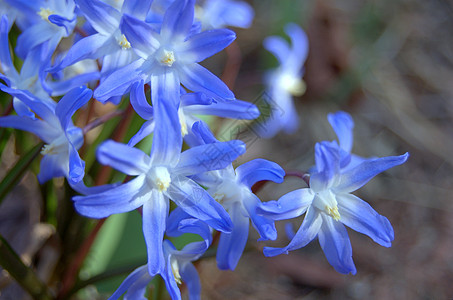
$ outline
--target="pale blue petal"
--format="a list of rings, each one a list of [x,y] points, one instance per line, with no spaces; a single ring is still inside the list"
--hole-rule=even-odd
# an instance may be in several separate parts
[[[372,160],[366,160],[361,163],[354,168],[347,170],[345,173],[341,174],[339,183],[334,187],[334,191],[342,193],[349,193],[354,191],[358,189],[364,185],[375,176],[380,173],[388,169],[403,163],[408,159],[409,155],[408,153],[398,156],[392,156],[374,159]]]
[[[181,153],[178,165],[175,167],[174,172],[180,175],[194,175],[208,171],[222,169],[229,165],[239,156],[245,153],[245,145],[242,141],[236,140],[226,142],[220,142],[197,146],[189,149]]]
[[[181,97],[180,102],[181,100],[181,106],[190,108],[186,106],[194,106],[196,105],[205,106],[210,104],[213,103],[213,99],[209,97],[208,97],[203,93],[187,93],[183,92],[184,89],[182,87]]]
[[[151,88],[155,125],[151,155],[151,163],[163,165],[176,165],[182,146],[182,140],[181,127],[178,114],[180,86],[178,77],[172,69],[168,68],[162,68],[162,72],[151,75]]]
[[[142,175],[124,184],[101,193],[87,196],[77,196],[73,198],[74,204],[77,211],[82,215],[93,218],[103,218],[118,213],[129,212],[143,205],[144,202],[149,201],[151,196],[149,188],[146,187],[145,180],[146,176]]]
[[[248,191],[248,195],[244,195],[242,200],[243,204],[247,211],[250,219],[254,227],[259,233],[261,237],[259,240],[275,240],[277,237],[277,232],[275,227],[274,220],[270,219],[265,216],[257,214],[257,208],[261,203],[260,199],[254,194],[250,191]]]
[[[146,99],[146,96],[144,92],[144,82],[142,79],[142,81],[134,83],[132,86],[130,94],[130,102],[134,109],[140,117],[141,117],[146,120],[149,120],[153,118],[153,109]]]
[[[76,19],[75,17],[72,19],[68,19],[59,15],[54,14],[49,16],[48,19],[49,22],[60,27],[63,27],[65,30],[65,37],[69,36],[72,32],[74,28]],[[54,49],[56,48],[51,48]]]
[[[145,122],[136,134],[132,137],[128,143],[128,146],[132,147],[136,145],[139,142],[148,136],[153,132],[155,128],[155,124],[154,119],[152,119],[150,120]]]
[[[237,265],[247,243],[249,227],[249,218],[244,215],[239,202],[236,202],[231,209],[230,212],[234,227],[231,233],[221,233],[216,257],[218,268],[222,270],[234,270]]]
[[[194,64],[186,65],[181,67],[181,71],[179,72],[181,83],[187,88],[195,92],[204,92],[207,96],[216,98],[219,97],[226,100],[234,100],[235,96],[229,89],[220,79],[205,68],[195,62]]]
[[[370,205],[358,197],[351,194],[346,194],[342,195],[336,195],[338,203],[338,208],[340,215],[340,221],[347,226],[358,232],[368,235],[374,241],[379,244],[386,247],[390,247],[392,242],[394,239],[394,232],[392,226],[387,218],[378,214]]]
[[[236,34],[232,31],[228,29],[214,29],[216,30],[205,31],[190,37],[183,43],[181,47],[178,47],[178,54],[185,63],[199,62],[221,51],[234,41],[236,38]]]
[[[103,143],[98,147],[96,155],[98,160],[101,164],[108,165],[128,175],[137,175],[145,173],[149,170],[149,157],[144,153],[140,150],[121,143],[116,142],[112,140],[108,140]]]
[[[241,119],[245,119],[249,120],[256,119],[260,114],[259,109],[253,104],[245,101],[237,100],[225,102],[219,102],[213,103],[209,105],[193,105],[184,107],[185,112],[187,113],[205,115],[213,115],[225,118]]]
[[[350,273],[354,275],[356,274],[356,269],[352,257],[352,249],[347,230],[341,222],[335,221],[330,216],[323,216],[323,219],[321,229],[318,234],[319,242],[329,262],[335,269],[337,271],[343,274],[346,274]]]
[[[1,68],[3,73],[8,76],[13,77],[17,77],[18,75],[14,65],[13,64],[9,46],[8,34],[9,30],[7,15],[3,15],[1,19],[0,28],[0,54]]]
[[[263,43],[264,47],[276,57],[280,64],[283,64],[286,60],[290,52],[290,50],[288,42],[281,37],[276,36],[272,36],[266,38]]]
[[[152,26],[145,22],[137,19],[128,15],[124,15],[121,21],[120,27],[123,34],[124,34],[134,50],[139,56],[145,59],[154,53],[160,46],[158,35],[154,30]]]
[[[231,220],[228,214],[221,205],[217,202],[200,186],[192,180],[183,176],[173,177],[167,193],[170,199],[171,199],[188,214],[205,222],[210,226],[217,230],[224,232],[230,232],[232,228]]]
[[[39,183],[42,184],[53,178],[63,177],[67,175],[68,164],[67,157],[64,157],[64,155],[46,155],[41,159],[40,166],[40,171],[37,176]]]
[[[328,114],[328,120],[335,132],[338,138],[340,146],[342,149],[349,153],[351,151],[353,144],[353,133],[354,123],[352,117],[348,113],[341,111],[332,114]]]
[[[166,267],[161,274],[166,286],[166,288],[172,300],[181,300],[181,294],[177,284],[175,280],[175,277],[172,270],[171,265],[171,256],[168,256],[166,262]],[[167,240],[164,242],[168,242]]]
[[[107,300],[116,300],[120,298],[122,294],[128,291],[127,297],[131,300],[145,300],[144,295],[145,289],[148,283],[151,281],[152,277],[148,273],[147,266],[145,265],[136,269],[130,274],[127,277],[121,284],[118,288]],[[134,298],[130,297],[129,291],[135,291]]]
[[[201,299],[201,285],[200,280],[197,269],[190,263],[184,263],[180,269],[180,272],[181,278],[184,282],[186,284],[190,300],[196,300]]]
[[[101,1],[97,0],[76,0],[77,5],[92,27],[98,32],[104,35],[110,35],[118,28],[121,17],[121,13],[117,10],[111,6]]]
[[[191,29],[194,19],[194,10],[195,0],[175,0],[170,6],[165,13],[162,23],[161,32],[162,37],[165,42],[169,42],[173,40],[178,40],[183,41],[188,35]]]
[[[75,63],[84,59],[96,59],[106,54],[111,50],[113,45],[112,43],[113,41],[107,36],[100,34],[94,34],[81,39],[71,47],[63,59],[55,66],[47,71],[52,73],[56,72],[65,68]]]
[[[219,28],[225,26],[230,26],[246,28],[250,27],[253,20],[254,14],[253,8],[249,4],[244,1],[235,1],[213,0],[209,0],[205,6],[206,14],[210,14],[206,17],[208,17],[210,25],[215,28]]]
[[[72,124],[71,118],[75,112],[86,104],[90,100],[92,95],[92,91],[85,87],[79,87],[71,90],[66,95],[61,98],[56,107],[55,114],[59,119],[62,129],[66,130],[70,124]]]
[[[128,14],[135,17],[136,18],[141,20],[145,20],[146,17],[153,1],[151,0],[125,0],[123,3],[122,8],[121,10],[123,14]]]
[[[50,26],[54,26],[46,22],[40,22],[25,30],[18,38],[16,47],[15,52],[20,58],[25,58],[30,50],[36,46],[41,44],[48,40],[51,36],[55,34],[50,28]]]
[[[303,221],[301,226],[288,245],[287,247],[281,248],[265,247],[263,251],[264,255],[269,257],[279,255],[285,253],[286,255],[290,251],[294,250],[299,249],[305,246],[313,240],[319,232],[323,222],[321,215],[315,208],[311,208],[307,210],[307,213]]]
[[[143,59],[138,59],[130,64],[123,67],[114,72],[107,77],[97,88],[94,93],[94,97],[98,100],[104,103],[111,97],[116,96],[121,96],[128,92],[130,88],[133,83],[142,80],[144,76],[142,67],[146,61]]]
[[[295,218],[303,214],[308,208],[311,204],[315,196],[312,190],[308,188],[300,189],[288,193],[283,196],[277,201],[270,201],[262,203],[257,209],[258,213],[273,219],[274,220],[283,220],[288,219]]]
[[[285,63],[287,67],[296,71],[296,72],[301,69],[308,55],[308,38],[304,31],[297,24],[291,23],[285,26],[285,31],[290,38],[292,45],[292,49],[290,55],[287,59]]]
[[[79,154],[73,144],[68,144],[69,150],[69,167],[68,180],[73,184],[75,184],[79,182],[83,179],[85,172],[84,174],[85,166],[85,162],[80,158]]]
[[[165,260],[163,250],[163,240],[166,227],[166,221],[169,211],[169,206],[168,199],[160,192],[156,190],[153,190],[151,200],[145,202],[143,206],[143,232],[147,246],[148,268],[149,273],[153,276],[156,274],[164,272],[165,266]]]
[[[11,116],[0,117],[0,127],[13,128],[30,132],[37,136],[43,141],[47,143],[51,143],[59,134],[60,132],[49,124],[38,119],[31,119],[28,117],[9,115]]]
[[[44,120],[53,126],[59,127],[59,123],[58,119],[53,112],[53,111],[48,105],[44,104],[41,100],[37,98],[28,91],[24,90],[12,89],[1,84],[0,85],[1,90],[15,97],[16,97],[37,114]]]
[[[315,145],[315,159],[317,172],[311,174],[310,183],[310,187],[317,191],[324,190],[328,188],[332,185],[334,177],[339,173],[340,161],[340,152],[337,146],[334,145],[329,142],[322,142]]]
[[[276,163],[268,160],[262,159],[255,159],[243,164],[236,168],[236,173],[240,182],[250,188],[256,183],[264,180],[279,183],[283,182],[285,171]]]
[[[69,79],[63,81],[51,82],[47,82],[48,87],[52,90],[52,96],[58,96],[66,94],[70,90],[81,86],[91,82],[99,79],[100,75],[99,72],[89,72],[91,73],[86,73],[75,76]]]

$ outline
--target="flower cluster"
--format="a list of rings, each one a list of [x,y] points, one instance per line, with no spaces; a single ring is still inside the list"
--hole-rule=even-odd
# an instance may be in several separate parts
[[[355,273],[350,242],[344,225],[369,236],[378,244],[389,247],[393,239],[393,229],[388,220],[374,211],[367,203],[350,193],[358,189],[380,172],[405,162],[409,155],[378,158],[364,158],[351,154],[353,121],[346,112],[330,114],[328,118],[339,140],[319,142],[315,147],[315,166],[310,169],[309,187],[293,191],[274,201],[262,202],[252,188],[258,182],[283,182],[286,173],[277,163],[263,159],[255,159],[235,167],[232,163],[247,150],[241,140],[219,141],[199,115],[252,120],[261,114],[254,104],[237,99],[225,83],[199,63],[222,50],[235,40],[236,34],[225,26],[249,27],[254,17],[253,9],[244,1],[222,0],[125,0],[121,6],[98,0],[59,0],[35,1],[5,0],[0,3],[1,20],[0,29],[0,89],[12,96],[13,113],[0,117],[0,126],[28,131],[39,137],[44,143],[38,180],[41,184],[55,177],[65,177],[72,188],[79,194],[72,199],[77,212],[84,216],[97,219],[136,210],[142,214],[143,234],[147,249],[147,263],[130,274],[110,299],[117,299],[125,292],[125,299],[143,299],[148,284],[154,276],[161,275],[172,299],[181,299],[178,285],[185,281],[190,299],[200,299],[200,280],[192,262],[200,258],[213,243],[213,234],[218,234],[217,263],[220,269],[234,270],[245,248],[251,223],[263,241],[277,239],[275,222],[305,215],[302,225],[285,248],[264,248],[265,256],[273,256],[303,247],[317,237],[330,264],[340,273]],[[271,100],[268,104],[284,111],[283,118],[272,114],[258,127],[260,137],[271,137],[281,131],[294,132],[297,128],[297,115],[292,97],[304,94],[305,85],[301,78],[308,50],[308,40],[302,28],[290,23],[285,30],[291,39],[292,47],[281,37],[268,37],[263,45],[277,57],[280,67],[267,73],[265,80]],[[83,106],[94,101],[116,105],[129,100],[134,113],[145,122],[127,143],[106,139],[97,147],[96,156],[98,162],[129,176],[125,182],[87,187],[84,182],[86,169],[79,152],[84,143],[84,136],[93,126],[77,127],[72,119]],[[9,33],[13,23],[21,30],[14,52],[23,62],[21,70],[17,71],[10,49]],[[187,233],[198,235],[202,240],[189,243],[179,251],[166,237],[178,236]],[[152,136],[152,146],[145,151],[136,147],[142,140]],[[71,46],[65,48],[60,42],[67,37]]]

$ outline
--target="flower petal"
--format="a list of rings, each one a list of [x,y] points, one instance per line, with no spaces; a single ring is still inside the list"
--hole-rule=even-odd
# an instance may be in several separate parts
[[[181,277],[185,284],[186,284],[189,296],[189,299],[200,299],[201,289],[201,285],[200,280],[197,269],[190,263],[186,263],[181,266],[180,273]]]
[[[170,199],[171,199],[188,214],[205,222],[210,226],[217,230],[224,232],[230,232],[232,228],[231,220],[228,214],[222,206],[217,202],[200,186],[192,180],[183,176],[172,178],[172,182],[167,192]]]
[[[141,175],[128,182],[101,193],[85,196],[77,196],[73,197],[74,204],[77,211],[82,215],[93,218],[103,218],[118,213],[129,212],[143,205],[144,202],[149,201],[151,196],[150,191],[145,184],[145,175]]]
[[[275,256],[284,253],[288,254],[288,251],[299,249],[305,246],[313,240],[319,232],[323,221],[320,214],[314,208],[309,208],[301,226],[290,242],[286,247],[282,248],[265,247],[263,251],[265,256]]]
[[[163,241],[166,225],[166,221],[169,211],[169,206],[168,199],[160,192],[156,190],[153,190],[151,200],[145,202],[143,206],[143,231],[147,247],[148,261],[148,271],[152,276],[158,273],[163,273],[166,264],[163,251]]]
[[[232,31],[228,29],[216,29],[202,32],[194,35],[188,38],[178,49],[178,54],[184,62],[188,63],[199,62],[221,51],[233,42],[236,38],[236,34]]]
[[[257,208],[261,203],[260,199],[254,194],[250,191],[247,191],[249,195],[244,195],[242,202],[248,213],[248,215],[252,223],[255,228],[259,233],[261,237],[259,240],[275,240],[277,237],[277,232],[275,227],[274,220],[262,215],[257,214]]]
[[[146,120],[150,120],[153,116],[153,109],[147,100],[144,91],[144,82],[142,79],[142,81],[134,83],[132,86],[130,94],[130,102],[134,109],[140,116],[141,117]]]
[[[278,183],[282,183],[285,175],[285,171],[276,163],[268,160],[262,159],[255,159],[243,164],[236,168],[236,172],[239,181],[248,187],[251,188],[256,182],[265,180],[268,181],[272,181]]]
[[[182,41],[186,38],[190,31],[194,20],[194,10],[195,0],[175,0],[170,6],[165,13],[162,23],[161,31],[161,35],[164,41],[167,42],[174,40],[178,40]]]
[[[187,113],[205,115],[213,115],[225,118],[242,119],[250,120],[255,119],[259,117],[260,113],[257,107],[253,104],[245,101],[237,100],[225,102],[218,102],[207,105],[193,105],[185,107],[184,110]]]
[[[345,194],[343,195],[337,195],[338,203],[338,207],[342,223],[356,231],[367,235],[377,243],[386,247],[390,247],[391,243],[394,239],[394,232],[389,220],[385,217],[380,215],[367,203],[358,197],[351,194]]]
[[[128,14],[135,17],[136,18],[144,21],[150,9],[152,2],[152,0],[125,0],[122,5],[121,12],[124,14]]]
[[[122,32],[126,37],[128,41],[139,56],[145,59],[154,53],[160,46],[158,35],[154,30],[152,26],[145,22],[137,19],[128,15],[124,15],[121,21],[120,27]]]
[[[222,270],[234,270],[237,265],[240,258],[241,257],[248,239],[249,223],[249,218],[243,215],[242,209],[239,202],[236,202],[231,209],[230,214],[233,221],[233,229],[231,233],[221,233],[216,257],[218,268]]]
[[[80,158],[79,154],[73,144],[69,143],[68,145],[69,151],[69,167],[68,180],[73,184],[75,184],[83,180],[84,174],[85,168],[85,162]]]
[[[140,150],[121,143],[116,142],[112,140],[108,140],[103,143],[98,147],[97,152],[97,158],[99,162],[105,165],[108,165],[128,175],[137,175],[142,174],[147,172],[149,168],[149,157],[144,153]]]
[[[127,145],[131,147],[135,146],[136,144],[148,136],[154,131],[155,125],[154,119],[152,119],[150,120],[145,122],[139,130],[129,141]]]
[[[222,169],[230,164],[239,156],[245,152],[245,145],[242,141],[236,140],[226,142],[220,142],[197,146],[189,149],[181,153],[178,165],[175,167],[174,172],[181,175],[194,175],[208,171]]]
[[[354,168],[348,169],[345,173],[341,174],[339,183],[334,187],[334,191],[341,193],[349,193],[354,191],[358,189],[364,185],[375,176],[380,173],[388,169],[393,167],[404,163],[408,158],[410,154],[406,153],[399,156],[393,156],[378,158],[376,159],[366,160],[361,163]]]
[[[78,6],[81,11],[92,27],[98,32],[104,35],[110,36],[118,27],[121,16],[120,12],[111,6],[101,1],[97,0],[76,0]]]
[[[16,116],[11,114],[10,116],[0,117],[0,127],[13,128],[30,132],[37,136],[46,143],[50,143],[54,138],[58,136],[59,132],[49,124],[41,120],[37,119],[34,120],[27,117]]]
[[[179,155],[181,151],[182,143],[181,125],[179,120],[178,111],[180,87],[178,76],[169,68],[162,68],[162,72],[151,75],[151,84],[152,100],[154,112],[155,127],[153,139],[153,143],[151,153],[151,164],[174,165],[178,162]]]
[[[187,88],[195,92],[202,92],[210,97],[219,98],[227,100],[233,100],[235,99],[234,95],[224,83],[220,79],[205,68],[200,65],[194,62],[193,64],[181,66],[181,71],[179,72],[181,83]]]
[[[46,155],[41,159],[40,166],[40,171],[37,177],[40,184],[43,184],[49,180],[55,178],[67,176],[68,172],[68,168],[69,168],[67,159],[62,155]]]
[[[337,271],[343,274],[347,274],[350,273],[354,275],[356,274],[356,269],[352,257],[352,249],[348,234],[346,229],[341,222],[335,221],[330,217],[325,215],[323,218],[321,229],[318,234],[319,242],[329,262],[335,269]]]
[[[8,23],[8,19],[6,15],[1,16],[0,31],[0,57],[2,73],[8,76],[13,77],[17,77],[18,75],[16,69],[13,64],[9,46],[8,34],[9,28]]]
[[[56,107],[55,113],[58,118],[63,129],[66,130],[70,124],[72,124],[71,118],[75,112],[86,104],[90,100],[92,95],[92,91],[85,87],[79,87],[71,90],[66,95],[61,98]]]
[[[281,37],[275,36],[270,36],[265,39],[263,43],[265,49],[272,53],[277,59],[281,65],[282,64],[286,61],[286,60],[290,52],[290,50],[288,42]]]
[[[328,114],[328,120],[335,132],[338,138],[340,146],[342,149],[349,153],[352,149],[353,143],[353,133],[354,123],[351,117],[347,112],[339,111],[333,114]]]
[[[128,92],[132,84],[146,77],[143,73],[143,67],[145,63],[146,63],[144,59],[137,59],[137,60],[117,70],[108,76],[98,87],[94,92],[94,96],[99,102],[105,103],[110,97],[117,96],[121,96]]]
[[[340,153],[338,147],[329,142],[323,142],[315,144],[315,159],[317,172],[311,175],[310,182],[310,187],[316,191],[324,190],[330,187],[333,183],[335,175],[339,174],[340,160]]]
[[[147,284],[153,279],[148,273],[147,266],[145,265],[136,269],[130,274],[127,277],[121,284],[118,288],[109,298],[109,300],[115,300],[120,298],[122,294],[128,291],[127,295],[125,296],[132,300],[133,299],[145,299],[144,296],[146,289]],[[130,296],[134,295],[134,297]]]
[[[273,219],[274,220],[283,220],[288,219],[295,218],[305,213],[315,197],[315,193],[311,189],[307,188],[295,190],[284,195],[277,201],[270,201],[262,203],[257,209],[259,214],[260,214]]]

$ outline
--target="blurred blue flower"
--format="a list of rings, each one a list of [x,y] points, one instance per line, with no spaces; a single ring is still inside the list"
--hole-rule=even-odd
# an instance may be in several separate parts
[[[292,47],[282,38],[277,36],[268,37],[264,42],[264,47],[275,56],[280,64],[278,68],[267,73],[265,79],[267,87],[266,93],[269,99],[265,99],[269,107],[270,113],[264,121],[256,126],[257,131],[261,137],[270,138],[282,130],[288,133],[293,133],[298,127],[298,115],[293,100],[293,96],[300,96],[304,94],[306,89],[304,81],[302,80],[303,70],[303,66],[308,54],[308,40],[306,35],[302,29],[296,24],[289,24],[285,26],[285,31],[291,39]]]
[[[340,273],[357,273],[352,258],[352,249],[345,225],[359,232],[367,235],[382,246],[390,247],[394,237],[393,229],[388,219],[380,215],[369,205],[358,197],[349,193],[358,189],[364,185],[376,175],[390,168],[404,163],[408,158],[408,154],[380,158],[362,159],[353,163],[348,152],[352,146],[352,138],[350,131],[352,119],[344,112],[329,116],[335,131],[339,135],[340,145],[335,141],[317,143],[315,147],[315,157],[316,165],[310,177],[310,187],[293,191],[283,196],[277,201],[270,201],[265,203],[258,209],[259,213],[275,220],[294,218],[306,213],[305,217],[300,228],[286,247],[280,248],[265,247],[264,252],[265,256],[274,256],[303,247],[317,237],[329,263]]]
[[[244,1],[222,0],[206,0],[203,4],[195,6],[195,17],[201,22],[203,30],[207,30],[227,27],[228,26],[247,28],[251,25],[254,15],[254,10],[249,4]]]

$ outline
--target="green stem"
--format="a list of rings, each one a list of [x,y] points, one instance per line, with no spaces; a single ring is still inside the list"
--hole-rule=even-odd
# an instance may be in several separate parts
[[[34,299],[43,300],[47,300],[54,299],[50,293],[47,287],[38,277],[31,268],[27,267],[23,262],[15,251],[11,247],[5,239],[0,235],[0,265],[27,291]]]

